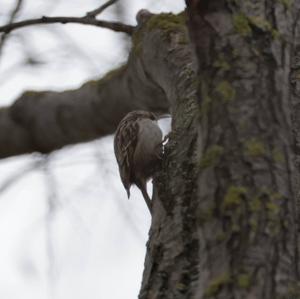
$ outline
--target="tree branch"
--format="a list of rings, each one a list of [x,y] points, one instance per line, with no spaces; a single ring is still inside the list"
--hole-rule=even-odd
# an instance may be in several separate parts
[[[101,20],[98,20],[92,17],[84,16],[86,17],[50,17],[45,16],[35,19],[31,19],[23,21],[13,23],[2,26],[0,26],[0,32],[6,33],[6,34],[10,32],[19,28],[40,24],[46,24],[59,23],[64,24],[71,23],[75,23],[87,25],[92,25],[98,27],[109,29],[118,32],[122,32],[127,34],[132,35],[135,27],[130,25],[128,25],[118,22],[113,22]]]
[[[167,112],[169,105],[164,92],[144,70],[136,58],[132,58],[126,65],[107,74],[104,78],[88,82],[78,89],[61,92],[44,91],[40,92],[25,92],[12,106],[5,108],[0,108],[0,144],[5,144],[0,150],[0,158],[35,152],[48,153],[67,145],[96,139],[113,133],[119,122],[130,110],[147,110],[155,112]]]
[[[126,65],[107,74],[104,78],[88,82],[76,90],[57,92],[48,91],[40,92],[26,92],[10,107],[0,108],[0,145],[0,158],[35,152],[48,153],[54,150],[59,149],[67,145],[92,140],[113,133],[123,116],[131,110],[144,110],[164,113],[169,112],[169,108],[177,105],[178,99],[185,99],[187,94],[191,97],[195,96],[194,92],[195,88],[193,73],[189,66],[195,65],[193,52],[187,38],[187,34],[183,19],[180,15],[174,21],[174,17],[167,15],[161,15],[162,20],[166,17],[177,26],[171,31],[158,26],[154,28],[147,25],[147,21],[140,24],[137,33],[140,38],[134,38],[133,47]],[[182,26],[177,24],[182,19]],[[189,86],[194,87],[191,91]],[[177,119],[181,119],[178,115]]]
[[[94,17],[94,18],[98,15],[102,13],[105,9],[109,7],[118,1],[119,0],[112,0],[108,1],[102,5],[98,8],[89,12],[87,12],[86,16],[90,17]]]

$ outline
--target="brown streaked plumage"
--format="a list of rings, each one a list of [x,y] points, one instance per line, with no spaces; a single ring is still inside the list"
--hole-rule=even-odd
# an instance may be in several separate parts
[[[157,123],[157,119],[153,113],[145,111],[134,111],[127,114],[121,121],[117,129],[114,139],[114,149],[119,168],[120,176],[123,184],[127,192],[128,198],[130,197],[130,188],[132,184],[135,184],[141,191],[151,214],[151,201],[146,188],[146,183],[153,175],[161,159],[162,149],[162,132]]]

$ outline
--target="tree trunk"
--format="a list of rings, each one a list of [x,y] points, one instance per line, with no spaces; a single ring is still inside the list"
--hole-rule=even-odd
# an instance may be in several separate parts
[[[155,179],[153,218],[148,245],[142,287],[139,298],[251,298],[255,299],[282,298],[299,298],[298,222],[297,211],[298,176],[295,165],[295,154],[299,143],[293,134],[299,127],[298,113],[297,76],[299,72],[299,59],[294,60],[297,49],[299,26],[299,1],[249,1],[191,0],[187,2],[188,24],[198,63],[197,75],[183,76],[177,73],[178,87],[174,92],[176,96],[172,106],[174,119],[171,137],[166,149],[162,170]],[[166,61],[165,66],[171,66],[165,73],[172,74],[171,63]],[[173,40],[185,39],[171,34]],[[294,78],[294,87],[290,86],[290,78]],[[180,50],[170,45],[169,51]],[[192,67],[187,73],[193,74]],[[186,71],[191,64],[186,63]]]

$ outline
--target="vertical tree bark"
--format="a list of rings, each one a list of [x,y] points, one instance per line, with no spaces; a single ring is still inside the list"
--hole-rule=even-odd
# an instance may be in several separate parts
[[[140,299],[153,298],[296,298],[299,279],[297,196],[297,174],[295,164],[295,154],[298,143],[293,134],[293,128],[300,128],[297,118],[299,107],[297,88],[297,72],[300,66],[296,58],[300,1],[269,0],[261,1],[189,0],[187,4],[188,23],[198,62],[197,76],[182,77],[181,86],[184,90],[176,90],[177,98],[172,95],[174,120],[172,133],[166,149],[162,170],[155,179],[153,222],[151,227],[142,286]],[[290,86],[290,78],[294,78],[294,87]]]

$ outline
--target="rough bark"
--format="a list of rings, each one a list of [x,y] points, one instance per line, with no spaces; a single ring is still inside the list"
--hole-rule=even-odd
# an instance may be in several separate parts
[[[295,153],[299,153],[298,127],[299,93],[298,82],[299,66],[297,37],[299,33],[299,0],[292,2],[284,0],[207,1],[189,0],[188,5],[189,36],[186,29],[184,13],[176,16],[170,14],[152,15],[144,11],[137,16],[140,23],[133,37],[133,48],[128,63],[125,67],[101,80],[88,83],[76,91],[35,93],[24,94],[13,106],[0,110],[1,144],[0,157],[35,151],[48,152],[68,144],[88,140],[111,133],[122,116],[130,110],[141,109],[166,111],[170,105],[173,118],[172,129],[161,171],[154,180],[154,196],[153,215],[140,298],[288,298],[296,294],[299,275],[296,195],[298,174],[295,168]],[[195,55],[190,45],[189,35],[195,47]],[[289,78],[293,85],[290,89]]]
[[[176,102],[172,102],[174,122],[172,134],[166,150],[162,170],[155,179],[153,218],[147,250],[143,280],[140,298],[271,298],[298,298],[299,278],[297,199],[297,174],[295,166],[295,137],[292,133],[297,124],[297,110],[299,98],[295,88],[291,89],[290,80],[291,75],[296,80],[294,58],[297,42],[299,11],[299,1],[211,1],[187,0],[190,33],[198,60],[197,76],[193,71],[193,61],[186,62],[185,75],[168,70],[184,87],[185,92],[176,89]],[[188,49],[174,46],[174,40],[186,39],[171,33],[169,49],[183,53]],[[152,43],[159,45],[161,41],[152,38]],[[156,54],[143,52],[144,56]],[[150,37],[148,31],[145,41]],[[171,66],[166,62],[163,66]]]

